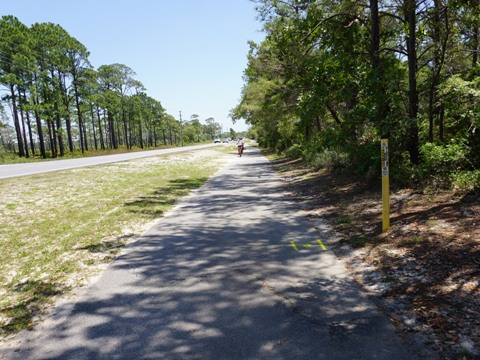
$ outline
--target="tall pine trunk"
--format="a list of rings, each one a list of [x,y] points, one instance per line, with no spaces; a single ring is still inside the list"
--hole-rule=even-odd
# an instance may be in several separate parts
[[[60,113],[58,94],[54,92],[53,96],[54,110],[54,115],[56,122],[56,130],[55,132],[61,157],[65,156],[64,149],[63,134],[62,121]],[[57,84],[55,84],[56,81],[54,69],[53,68],[50,70],[51,76],[51,78],[54,86],[58,88]],[[61,86],[61,81],[59,85]]]
[[[63,138],[62,130],[63,132],[61,116],[60,115],[57,101],[55,101],[54,109],[55,111],[56,127],[56,131],[55,131],[59,149],[60,153],[59,154],[62,158],[65,154],[65,152]]]
[[[143,136],[142,134],[143,132],[142,126],[142,122],[140,118],[139,125],[139,136],[140,146],[143,150],[144,147]]]
[[[123,105],[123,99],[122,101],[122,112],[123,130],[123,134],[126,147],[129,149],[131,148],[131,145],[128,138],[128,130],[127,123],[126,112]]]
[[[32,155],[35,154],[35,144],[33,138],[32,128],[29,111],[26,111],[26,115],[28,131],[29,135],[30,148],[31,148]],[[26,92],[27,91],[23,90],[23,99],[25,103],[27,103],[27,99]]]
[[[101,120],[100,113],[100,109],[97,104],[96,107],[96,112],[98,124],[99,133],[100,145],[101,150],[105,150],[105,144],[104,137]]]
[[[16,133],[17,141],[19,152],[19,156],[21,157],[25,157],[25,150],[22,133],[18,116],[18,112],[15,93],[14,84],[10,83],[10,89],[12,100],[12,106],[14,122],[14,125]]]
[[[23,143],[25,147],[25,157],[29,159],[29,153],[28,144],[25,126],[25,120],[23,106],[23,100],[21,94],[20,88],[17,86],[18,94],[18,108],[20,113],[20,117],[23,134]]]
[[[370,11],[371,33],[370,56],[370,60],[372,69],[373,83],[373,89],[372,93],[375,94],[375,104],[376,104],[374,116],[375,116],[374,121],[375,125],[379,127],[382,136],[389,136],[389,124],[386,123],[386,118],[389,112],[389,107],[386,99],[388,95],[383,82],[384,73],[380,59],[380,24],[378,0],[370,0]]]
[[[155,124],[154,122],[153,129],[153,135],[154,147],[157,148],[157,129]]]
[[[58,152],[55,134],[55,125],[54,121],[49,119],[50,120],[47,120],[49,135],[50,147],[51,153],[51,157],[55,158],[58,156]]]
[[[413,164],[418,165],[420,161],[419,148],[418,106],[419,98],[418,96],[417,79],[417,69],[416,34],[416,19],[417,21],[416,11],[417,5],[415,0],[406,0],[405,14],[406,21],[408,25],[408,31],[407,40],[409,91],[408,96],[408,113],[409,117],[408,132],[408,149],[410,157],[410,162]]]
[[[440,98],[438,94],[438,90],[440,81],[441,73],[444,64],[447,47],[447,43],[450,31],[449,26],[449,20],[447,8],[442,8],[441,0],[434,0],[433,27],[433,35],[434,57],[433,62],[432,77],[428,95],[429,97],[429,141],[432,142],[435,140],[434,134],[435,120],[437,121],[439,128],[443,126],[442,122],[441,109]],[[444,15],[444,26],[441,26],[441,15],[442,11]],[[442,39],[442,27],[444,29],[443,42]]]
[[[111,148],[116,149],[118,148],[118,144],[117,142],[115,125],[113,115],[111,111],[109,110],[107,110],[108,127],[109,131],[110,147]]]
[[[74,151],[74,145],[72,135],[70,115],[70,106],[65,82],[65,78],[60,71],[61,70],[57,70],[58,79],[61,92],[62,93],[63,103],[65,107],[65,111],[66,115],[65,118],[65,122],[67,133],[67,140],[69,147],[69,151],[72,152]]]
[[[112,148],[111,142],[110,131],[110,126],[107,114],[107,111],[104,107],[103,112],[103,119],[102,117],[103,123],[103,127],[105,131],[105,139],[104,137],[106,147],[108,148]]]
[[[77,111],[77,114],[79,129],[82,129],[83,125],[83,115],[80,104],[80,100],[78,91],[77,82],[76,76],[74,74],[73,83],[74,95],[75,99],[75,103]],[[86,142],[86,137],[83,136],[82,131],[80,131],[80,144],[81,152],[84,153],[85,148],[86,144],[83,143]]]
[[[480,37],[480,20],[478,20],[478,11],[480,4],[479,0],[471,0],[471,4],[472,8],[476,10],[475,12],[477,16],[474,18],[471,31],[472,31],[472,66],[473,68],[477,66],[478,61],[478,57]]]
[[[120,146],[125,144],[122,141],[122,134],[120,121],[118,119],[113,123],[115,131],[117,132],[116,136],[117,142],[117,146],[115,147],[116,149]]]
[[[39,140],[40,151],[42,158],[46,159],[46,151],[42,126],[40,115],[38,110],[39,100],[38,95],[35,90],[35,94],[32,94],[32,99],[34,106],[34,112],[36,123],[37,128],[37,132]],[[37,75],[35,72],[34,77],[35,83],[37,83]]]
[[[86,124],[83,120],[82,122],[82,127],[80,127],[80,130],[83,129],[84,147],[85,151],[88,151],[88,145],[87,128]]]
[[[128,135],[129,143],[133,146],[134,143],[136,145],[133,132],[135,127],[132,118],[132,116],[129,116],[128,129]]]
[[[95,116],[93,103],[90,103],[90,113],[92,126],[92,130],[93,136],[94,146],[95,150],[98,150],[98,144],[96,131],[95,122]]]

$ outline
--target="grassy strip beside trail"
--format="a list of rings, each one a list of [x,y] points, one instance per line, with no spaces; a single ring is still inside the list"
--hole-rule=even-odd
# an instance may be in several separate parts
[[[225,158],[226,148],[148,158],[132,161],[31,176],[0,180],[0,335],[4,336],[32,326],[32,320],[53,298],[87,282],[90,277],[100,271],[130,239],[140,234],[154,221],[163,215],[178,199],[206,182],[212,174],[218,170]]]

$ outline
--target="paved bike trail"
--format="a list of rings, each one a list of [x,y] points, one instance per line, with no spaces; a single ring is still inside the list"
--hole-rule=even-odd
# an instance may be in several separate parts
[[[76,300],[57,307],[52,316],[23,338],[14,350],[0,351],[7,359],[242,359],[416,359],[418,355],[403,343],[388,319],[371,303],[328,248],[328,234],[314,229],[295,203],[291,202],[281,190],[280,181],[258,150],[249,147],[241,158],[234,156],[208,183],[179,202],[173,210],[123,252],[91,286],[84,288]]]

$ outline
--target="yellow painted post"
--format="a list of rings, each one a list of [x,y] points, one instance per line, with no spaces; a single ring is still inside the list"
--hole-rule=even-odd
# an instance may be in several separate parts
[[[390,205],[389,182],[389,170],[388,147],[388,138],[381,138],[381,151],[382,173],[382,232],[388,231],[390,227]]]

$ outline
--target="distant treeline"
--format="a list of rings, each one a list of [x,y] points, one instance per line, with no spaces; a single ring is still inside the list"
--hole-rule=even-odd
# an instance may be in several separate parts
[[[89,53],[85,46],[70,35],[60,25],[49,23],[37,23],[28,28],[13,16],[3,16],[0,21],[0,83],[4,88],[0,112],[0,156],[13,152],[21,157],[40,156],[44,158],[62,156],[75,151],[84,152],[90,149],[146,148],[179,143],[181,133],[184,142],[194,142],[212,139],[219,134],[221,127],[213,118],[208,118],[203,125],[197,115],[192,115],[190,119],[181,123],[165,111],[160,102],[148,96],[142,83],[134,78],[135,72],[124,64],[101,65],[96,71],[89,62]]]

